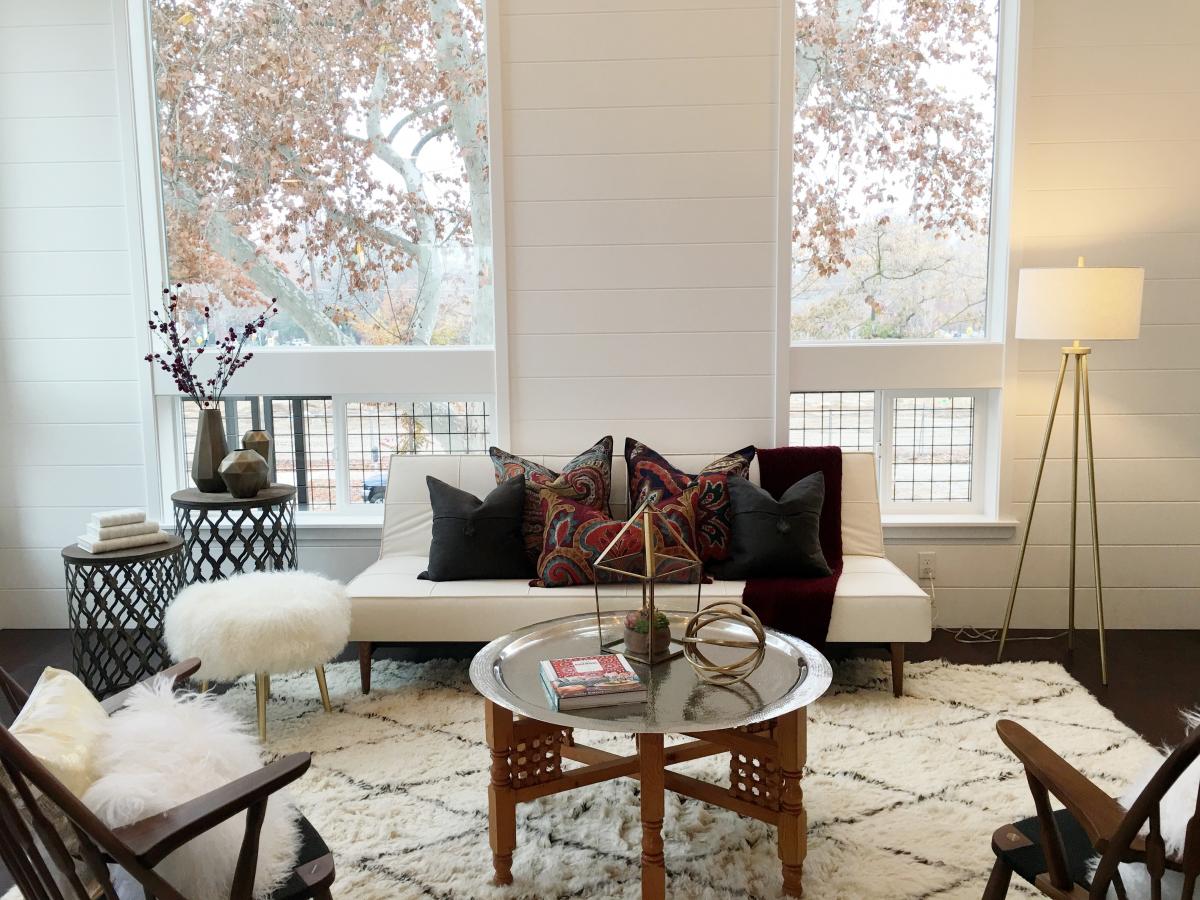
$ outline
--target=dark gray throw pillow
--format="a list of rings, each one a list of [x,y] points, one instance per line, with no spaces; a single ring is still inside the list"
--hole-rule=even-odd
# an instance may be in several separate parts
[[[794,483],[777,502],[766,490],[743,478],[728,478],[732,513],[731,559],[710,568],[719,579],[740,580],[759,577],[817,577],[832,574],[820,545],[819,526],[825,490],[823,473],[817,472]]]
[[[503,481],[481,501],[473,495],[430,476],[426,478],[433,515],[432,536],[428,567],[418,578],[435,581],[483,579],[532,578],[535,570],[525,550],[521,529],[525,502],[525,480],[521,474]]]

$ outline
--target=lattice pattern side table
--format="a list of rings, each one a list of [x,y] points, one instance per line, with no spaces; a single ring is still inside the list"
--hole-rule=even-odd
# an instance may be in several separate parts
[[[94,555],[73,544],[63,549],[74,671],[95,695],[106,698],[171,665],[163,640],[163,618],[167,607],[183,584],[184,570],[183,541],[173,535],[167,543]]]
[[[204,493],[194,489],[181,490],[173,494],[176,533],[185,541],[185,576],[188,583],[206,582],[250,571],[275,571],[297,569],[297,540],[295,524],[296,488],[290,485],[272,484],[252,498],[238,499],[227,493]]]

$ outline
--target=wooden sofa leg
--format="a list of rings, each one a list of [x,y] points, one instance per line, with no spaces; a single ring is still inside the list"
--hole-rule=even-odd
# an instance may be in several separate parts
[[[890,646],[891,656],[892,688],[894,696],[898,698],[903,695],[903,685],[905,654],[905,644],[901,642],[892,642]]]
[[[363,641],[359,641],[358,644],[360,671],[361,691],[364,695],[369,694],[371,685],[371,673],[372,655],[374,646],[371,642]]]

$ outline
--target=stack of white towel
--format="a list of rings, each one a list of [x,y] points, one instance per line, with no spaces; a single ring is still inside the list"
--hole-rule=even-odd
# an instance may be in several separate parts
[[[91,553],[102,553],[153,545],[167,542],[171,537],[159,529],[159,522],[147,520],[144,509],[122,509],[94,514],[86,527],[86,533],[77,539],[78,545],[84,550]]]

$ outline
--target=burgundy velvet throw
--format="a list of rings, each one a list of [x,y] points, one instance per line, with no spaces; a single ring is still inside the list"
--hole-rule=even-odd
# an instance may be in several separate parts
[[[824,475],[825,492],[818,533],[823,553],[832,573],[827,576],[804,578],[761,578],[748,580],[743,593],[743,602],[756,612],[764,624],[805,640],[819,649],[823,649],[829,626],[836,587],[843,568],[841,530],[842,456],[839,447],[785,447],[757,450],[761,486],[776,499],[799,480],[818,471]]]

